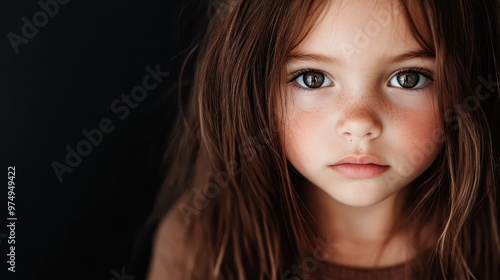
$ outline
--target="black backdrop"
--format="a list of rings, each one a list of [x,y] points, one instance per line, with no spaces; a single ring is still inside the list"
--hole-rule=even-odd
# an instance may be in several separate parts
[[[162,176],[161,162],[169,133],[176,114],[176,84],[180,66],[186,55],[186,49],[196,37],[198,25],[205,20],[206,5],[190,1],[145,0],[141,1],[116,0],[94,1],[43,0],[39,1],[1,1],[0,6],[0,20],[1,164],[3,186],[0,196],[0,279],[143,279],[149,255],[147,243],[140,245],[143,254],[138,257],[139,263],[132,261],[132,250],[140,230],[151,211]],[[8,177],[7,168],[15,165],[15,273],[7,271],[10,251],[8,221]],[[155,70],[163,72],[155,76],[149,73]],[[140,85],[148,88],[145,92]]]

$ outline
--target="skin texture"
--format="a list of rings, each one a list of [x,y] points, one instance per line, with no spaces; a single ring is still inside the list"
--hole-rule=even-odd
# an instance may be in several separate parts
[[[328,256],[331,261],[356,266],[382,266],[396,264],[407,260],[415,255],[406,245],[405,236],[400,234],[390,240],[382,256],[377,255],[389,233],[399,212],[406,188],[433,163],[441,148],[440,133],[442,129],[437,103],[437,96],[431,79],[418,89],[403,89],[396,79],[398,70],[416,67],[432,74],[435,68],[433,57],[401,57],[396,61],[399,55],[423,51],[412,35],[402,12],[394,0],[369,1],[350,1],[333,1],[308,35],[293,51],[286,67],[289,76],[287,87],[286,128],[284,135],[287,158],[296,170],[306,178],[306,204],[318,223],[320,231],[324,236],[332,236],[337,245],[337,254]],[[330,166],[348,156],[369,156],[380,165],[386,166],[384,173],[368,178],[358,178],[340,173]],[[313,89],[302,88],[305,84],[302,76],[297,77],[296,72],[302,69],[313,69],[323,74],[325,78],[321,88]],[[425,75],[419,75],[420,81],[426,81]]]

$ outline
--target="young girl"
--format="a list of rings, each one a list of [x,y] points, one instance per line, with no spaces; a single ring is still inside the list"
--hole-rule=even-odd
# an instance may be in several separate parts
[[[499,56],[499,2],[495,0],[421,0],[327,1],[283,0],[230,0],[218,5],[199,50],[194,85],[188,109],[181,117],[169,151],[169,172],[153,219],[160,220],[147,279],[500,279],[500,254],[497,183],[498,165],[493,143],[498,144]]]

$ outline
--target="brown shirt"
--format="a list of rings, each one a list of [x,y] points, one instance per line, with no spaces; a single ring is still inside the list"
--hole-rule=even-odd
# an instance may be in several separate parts
[[[409,280],[418,279],[414,272],[404,264],[382,268],[376,268],[372,269],[351,267],[328,263],[319,266],[318,271],[319,280],[380,280],[407,279]]]
[[[431,249],[410,262],[387,267],[373,268],[363,268],[347,266],[328,262],[319,262],[316,276],[318,280],[396,280],[420,280],[423,276],[415,269],[415,264],[418,262],[428,260],[431,253]]]

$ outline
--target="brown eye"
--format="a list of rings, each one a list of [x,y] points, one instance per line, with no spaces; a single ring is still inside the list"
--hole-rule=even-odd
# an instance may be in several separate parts
[[[302,87],[303,87],[307,89],[316,89],[321,87],[330,86],[333,84],[329,78],[322,73],[321,72],[313,71],[306,71],[295,79],[296,83]]]
[[[322,74],[314,72],[309,72],[305,74],[304,73],[303,80],[306,85],[307,86],[311,88],[320,88],[324,81],[324,77]]]
[[[398,73],[397,77],[399,85],[400,85],[405,88],[412,88],[416,86],[419,82],[420,78],[419,79],[419,74],[414,72],[410,72],[404,71],[406,72],[402,72]]]
[[[403,70],[393,75],[389,81],[388,85],[392,87],[408,89],[419,89],[423,87],[429,83],[432,79],[432,74],[421,73],[422,70],[415,69],[417,70]]]

